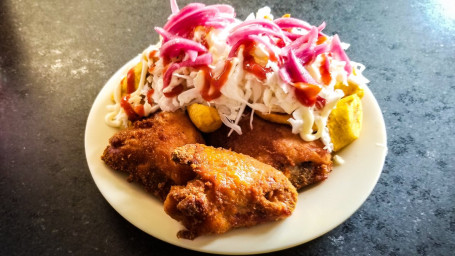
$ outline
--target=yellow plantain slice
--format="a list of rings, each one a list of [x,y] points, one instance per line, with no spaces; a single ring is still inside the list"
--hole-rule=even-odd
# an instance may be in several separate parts
[[[257,111],[254,113],[263,119],[271,122],[283,124],[290,124],[288,121],[289,118],[292,118],[292,116],[288,114],[269,113],[262,113]]]
[[[136,89],[138,88],[141,77],[142,69],[142,62],[139,62],[139,63],[128,71],[128,73],[132,70],[133,70],[134,74],[134,88]],[[120,83],[121,87],[121,97],[125,96],[127,93],[127,80],[128,74],[123,77],[123,78]],[[112,93],[111,95],[111,99],[114,103],[115,102],[114,95],[114,93]]]
[[[364,90],[356,83],[352,81],[348,81],[348,85],[341,83],[340,82],[335,84],[334,89],[341,89],[344,93],[345,96],[354,95],[352,94],[357,94],[357,95],[360,99],[363,98],[364,94]]]
[[[363,114],[361,101],[360,97],[356,93],[341,99],[337,104],[335,109],[333,109],[329,117],[327,125],[329,132],[333,145],[333,150],[337,151],[348,145],[358,138],[360,134],[362,126],[362,122]]]
[[[134,76],[134,88],[137,89],[141,78],[142,66],[142,62],[139,62],[134,68],[133,66]],[[127,88],[127,79],[128,75],[124,77],[121,82],[121,86],[122,98],[125,94],[126,96]]]
[[[193,123],[199,130],[203,132],[208,133],[212,132],[220,128],[222,124],[220,117],[217,110],[213,107],[208,106],[196,103],[195,103],[187,107],[188,114],[190,118]]]

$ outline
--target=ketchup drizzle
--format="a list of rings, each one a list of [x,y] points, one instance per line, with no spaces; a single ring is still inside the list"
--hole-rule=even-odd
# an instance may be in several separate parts
[[[204,67],[200,69],[204,72],[204,74],[205,78],[203,87],[200,93],[204,100],[209,101],[210,101],[217,98],[221,96],[221,92],[220,91],[222,87],[227,80],[231,69],[232,69],[233,64],[231,60],[226,60],[225,63],[223,70],[219,75],[218,77],[214,77],[209,67]]]
[[[244,45],[243,55],[244,59],[243,66],[244,70],[255,75],[258,79],[263,80],[267,79],[266,78],[266,74],[273,71],[272,70],[271,68],[267,68],[262,66],[256,62],[252,54],[256,47],[256,43],[253,41],[250,42]],[[277,58],[273,52],[269,52],[269,56],[270,60],[276,62]]]
[[[135,91],[136,90],[135,85],[135,75],[134,68],[132,68],[128,71],[127,76],[127,81],[126,79],[127,84],[126,93],[129,94]]]
[[[183,85],[179,85],[175,87],[170,91],[172,92],[162,93],[167,97],[173,97],[178,95],[182,92],[184,88],[183,89]]]
[[[330,68],[330,63],[328,59],[326,54],[323,54],[322,57],[321,65],[319,68],[320,73],[322,82],[326,85],[330,84],[330,83],[332,79],[329,68]]]
[[[124,110],[127,115],[129,120],[131,121],[135,121],[141,118],[141,116],[139,116],[133,108],[128,101],[130,97],[130,95],[126,95],[121,99],[120,104],[120,105]]]

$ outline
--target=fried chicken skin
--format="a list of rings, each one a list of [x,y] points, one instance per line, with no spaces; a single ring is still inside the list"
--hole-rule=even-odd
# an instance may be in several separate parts
[[[172,154],[174,161],[191,167],[196,174],[196,178],[188,182],[186,186],[173,186],[164,203],[164,209],[166,213],[183,224],[186,229],[177,233],[178,238],[192,239],[203,234],[218,234],[226,232],[234,228],[251,226],[266,222],[279,220],[289,216],[295,208],[297,197],[296,189],[282,173],[269,165],[262,163],[251,157],[224,149],[198,144],[189,144],[178,148]]]
[[[236,152],[248,155],[283,172],[297,189],[319,182],[327,178],[332,168],[331,155],[324,147],[323,143],[319,140],[315,141],[307,142],[301,139],[299,135],[293,134],[290,127],[286,125],[269,122],[258,117],[254,117],[252,124],[254,129],[250,129],[250,115],[246,115],[240,120],[239,124],[242,129],[242,135],[233,132],[228,138],[229,128],[225,126],[206,136],[207,144],[232,150]]]
[[[129,174],[128,181],[132,181],[137,182],[143,185],[147,191],[153,194],[163,202],[172,185],[182,185],[196,176],[189,166],[181,165],[174,162],[171,158],[171,154],[175,148],[190,143],[205,143],[199,131],[194,126],[184,111],[177,111],[175,112],[159,112],[146,119],[134,122],[132,127],[120,131],[110,138],[109,144],[101,157],[104,162],[114,170],[125,172]]]

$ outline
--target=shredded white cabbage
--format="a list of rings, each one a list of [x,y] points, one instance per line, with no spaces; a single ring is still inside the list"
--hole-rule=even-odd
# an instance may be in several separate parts
[[[168,87],[163,90],[163,79],[165,68],[163,64],[163,59],[159,59],[156,63],[146,57],[154,50],[159,57],[161,42],[147,48],[141,57],[142,65],[142,75],[137,90],[131,94],[128,102],[133,106],[144,103],[144,113],[148,115],[158,110],[169,111],[174,111],[195,103],[202,103],[216,108],[223,123],[231,129],[231,133],[236,132],[242,135],[242,130],[238,124],[247,106],[252,110],[251,117],[255,111],[266,113],[276,112],[289,114],[293,116],[288,120],[292,127],[292,132],[300,135],[303,140],[310,141],[321,139],[327,150],[332,151],[332,146],[326,125],[329,114],[343,94],[342,90],[334,90],[335,84],[340,83],[348,85],[348,81],[361,87],[370,82],[361,74],[365,68],[361,63],[351,62],[355,72],[349,76],[345,70],[345,62],[328,57],[330,62],[331,83],[323,87],[319,95],[327,101],[323,109],[318,109],[314,106],[308,107],[303,105],[295,98],[292,85],[285,82],[280,78],[278,65],[269,59],[269,52],[260,43],[255,52],[255,58],[267,61],[266,67],[273,71],[266,74],[266,79],[262,81],[252,74],[247,72],[243,68],[243,47],[239,48],[238,55],[232,58],[232,66],[228,77],[221,89],[221,96],[208,102],[203,99],[200,92],[205,82],[204,72],[195,68],[184,67],[175,71]],[[213,29],[207,34],[202,30],[195,31],[193,40],[199,41],[204,37],[209,46],[208,50],[213,59],[211,67],[214,77],[222,72],[231,47],[226,41],[230,30],[242,21],[238,21],[223,29]],[[113,127],[126,127],[128,123],[128,117],[120,105],[121,97],[121,84],[114,89],[114,105],[108,106],[108,113],[105,118],[106,123]],[[320,68],[323,55],[319,55],[313,62],[305,67],[315,81],[321,82]],[[258,10],[256,15],[250,14],[246,20],[261,18],[273,18],[269,7],[265,7]],[[183,92],[173,97],[166,97],[165,93],[171,92],[177,86],[183,86]],[[154,104],[150,105],[144,98],[152,88],[154,92],[152,96]],[[281,48],[274,46],[273,51],[277,57],[281,54]],[[306,30],[294,29],[296,33],[306,34]],[[147,75],[147,70],[153,66],[153,71]],[[348,48],[348,44],[343,43],[342,48]],[[271,40],[267,37],[262,38],[266,40]],[[328,37],[329,43],[332,38]]]

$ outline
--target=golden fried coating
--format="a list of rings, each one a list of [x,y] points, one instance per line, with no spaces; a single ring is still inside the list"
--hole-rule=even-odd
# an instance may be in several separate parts
[[[144,120],[135,122],[132,127],[126,129],[118,132],[109,141],[110,145],[105,150],[101,158],[112,169],[125,172],[129,174],[128,180],[140,183],[145,186],[145,189],[150,192],[163,201],[165,198],[171,186],[175,184],[180,185],[184,184],[195,176],[190,167],[184,165],[180,165],[171,160],[171,154],[174,149],[189,143],[204,143],[204,139],[183,111],[178,111],[174,112],[159,112]]]
[[[251,226],[266,222],[279,220],[291,215],[295,207],[297,199],[297,194],[296,190],[285,176],[278,170],[251,157],[224,149],[198,144],[189,144],[178,148],[173,152],[172,156],[175,161],[190,166],[197,175],[195,179],[188,182],[186,186],[173,186],[164,203],[164,209],[171,217],[183,223],[186,229],[181,231],[176,235],[180,238],[193,239],[202,234],[220,234],[234,228]]]
[[[253,129],[250,128],[250,114],[243,116],[239,123],[242,129],[242,135],[233,132],[228,138],[229,128],[225,126],[214,132],[207,135],[206,139],[208,145],[230,149],[236,152],[248,155],[262,162],[270,165],[277,169],[282,171],[285,175],[297,189],[319,182],[327,178],[328,174],[332,168],[331,155],[328,151],[323,149],[324,145],[321,141],[317,141],[307,142],[301,139],[299,135],[293,134],[290,127],[286,125],[268,122],[258,117],[253,118]]]

